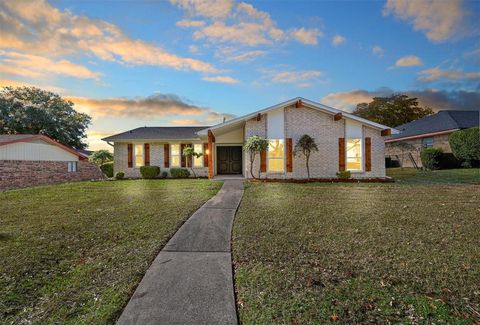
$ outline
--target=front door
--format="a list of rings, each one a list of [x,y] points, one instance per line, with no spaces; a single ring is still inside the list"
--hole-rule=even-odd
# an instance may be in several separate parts
[[[222,174],[242,174],[242,146],[217,146],[217,174],[221,175]]]

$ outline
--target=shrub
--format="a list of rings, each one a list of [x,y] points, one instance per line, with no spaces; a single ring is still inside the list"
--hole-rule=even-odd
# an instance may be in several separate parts
[[[173,178],[187,178],[190,176],[190,172],[185,168],[172,168],[170,169],[170,173],[172,177]]]
[[[424,168],[431,170],[438,169],[440,168],[440,162],[442,158],[443,154],[443,150],[436,148],[427,148],[423,150],[422,149],[420,156],[421,156],[421,160]]]
[[[453,153],[456,158],[462,161],[462,165],[465,167],[471,167],[473,163],[480,161],[480,130],[479,126],[474,128],[471,128],[454,132],[449,136],[449,142]]]
[[[113,177],[113,162],[109,162],[102,164],[100,167],[101,171],[108,177],[110,178]]]
[[[124,179],[125,173],[123,172],[117,172],[115,176],[115,177],[117,180],[121,180]]]
[[[161,174],[160,178],[167,178],[168,174],[166,171],[162,171],[164,172],[161,172]]]
[[[339,171],[341,172],[337,172],[336,174],[339,179],[350,179],[351,177],[351,172],[349,171]]]
[[[140,171],[142,178],[147,179],[151,179],[155,178],[159,175],[160,171],[160,167],[156,166],[142,166],[141,168],[140,166]]]

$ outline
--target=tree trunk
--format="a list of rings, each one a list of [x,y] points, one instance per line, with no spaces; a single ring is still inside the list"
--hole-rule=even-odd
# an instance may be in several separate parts
[[[196,174],[193,167],[193,156],[192,159],[192,166],[190,167],[194,176],[194,178],[197,178]],[[188,160],[187,158],[187,162],[188,164]]]
[[[309,165],[309,155],[306,155],[306,161],[307,175],[307,179],[310,180]]]
[[[250,172],[253,179],[258,179],[254,176],[253,171],[253,166],[255,158],[255,157],[254,153],[253,156],[251,152],[250,154]]]

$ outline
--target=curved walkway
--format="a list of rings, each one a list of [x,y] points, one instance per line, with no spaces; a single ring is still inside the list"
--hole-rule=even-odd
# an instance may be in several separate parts
[[[231,260],[231,231],[235,214],[243,195],[243,180],[226,180],[220,191],[192,215],[170,240],[156,258],[146,273],[116,324],[237,324]]]

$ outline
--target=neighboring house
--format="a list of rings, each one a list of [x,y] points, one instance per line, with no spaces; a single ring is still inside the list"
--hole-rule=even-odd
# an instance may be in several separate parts
[[[396,127],[399,132],[386,139],[386,154],[387,158],[397,159],[401,162],[403,159],[403,167],[414,167],[414,162],[418,167],[422,166],[420,155],[421,149],[432,147],[442,149],[444,153],[448,154],[452,153],[449,142],[449,135],[458,130],[479,126],[480,120],[479,111],[466,111],[446,110]],[[402,151],[398,144],[402,142],[411,145],[411,149]]]
[[[209,127],[142,127],[102,139],[114,146],[114,172],[125,172],[126,177],[140,177],[139,166],[155,165],[166,171],[173,167],[184,167],[193,165],[197,175],[211,178],[217,175],[242,175],[247,178],[251,178],[248,155],[242,150],[243,143],[250,137],[256,135],[269,139],[270,145],[268,151],[257,156],[253,168],[256,177],[261,170],[260,178],[279,179],[302,179],[307,177],[304,156],[293,156],[293,149],[298,139],[305,134],[312,136],[316,141],[319,151],[312,153],[310,160],[310,177],[315,178],[336,178],[337,171],[350,170],[354,178],[385,178],[384,143],[384,136],[391,134],[392,129],[331,107],[320,104],[301,98],[295,98],[268,108]],[[188,162],[181,154],[183,147],[193,144],[195,151],[203,153],[203,157]]]
[[[64,145],[44,135],[19,134],[17,135],[0,135],[0,189],[6,189],[58,183],[69,181],[75,181],[97,179],[103,178],[102,174],[98,167],[90,163],[85,155],[79,153],[74,149]]]

